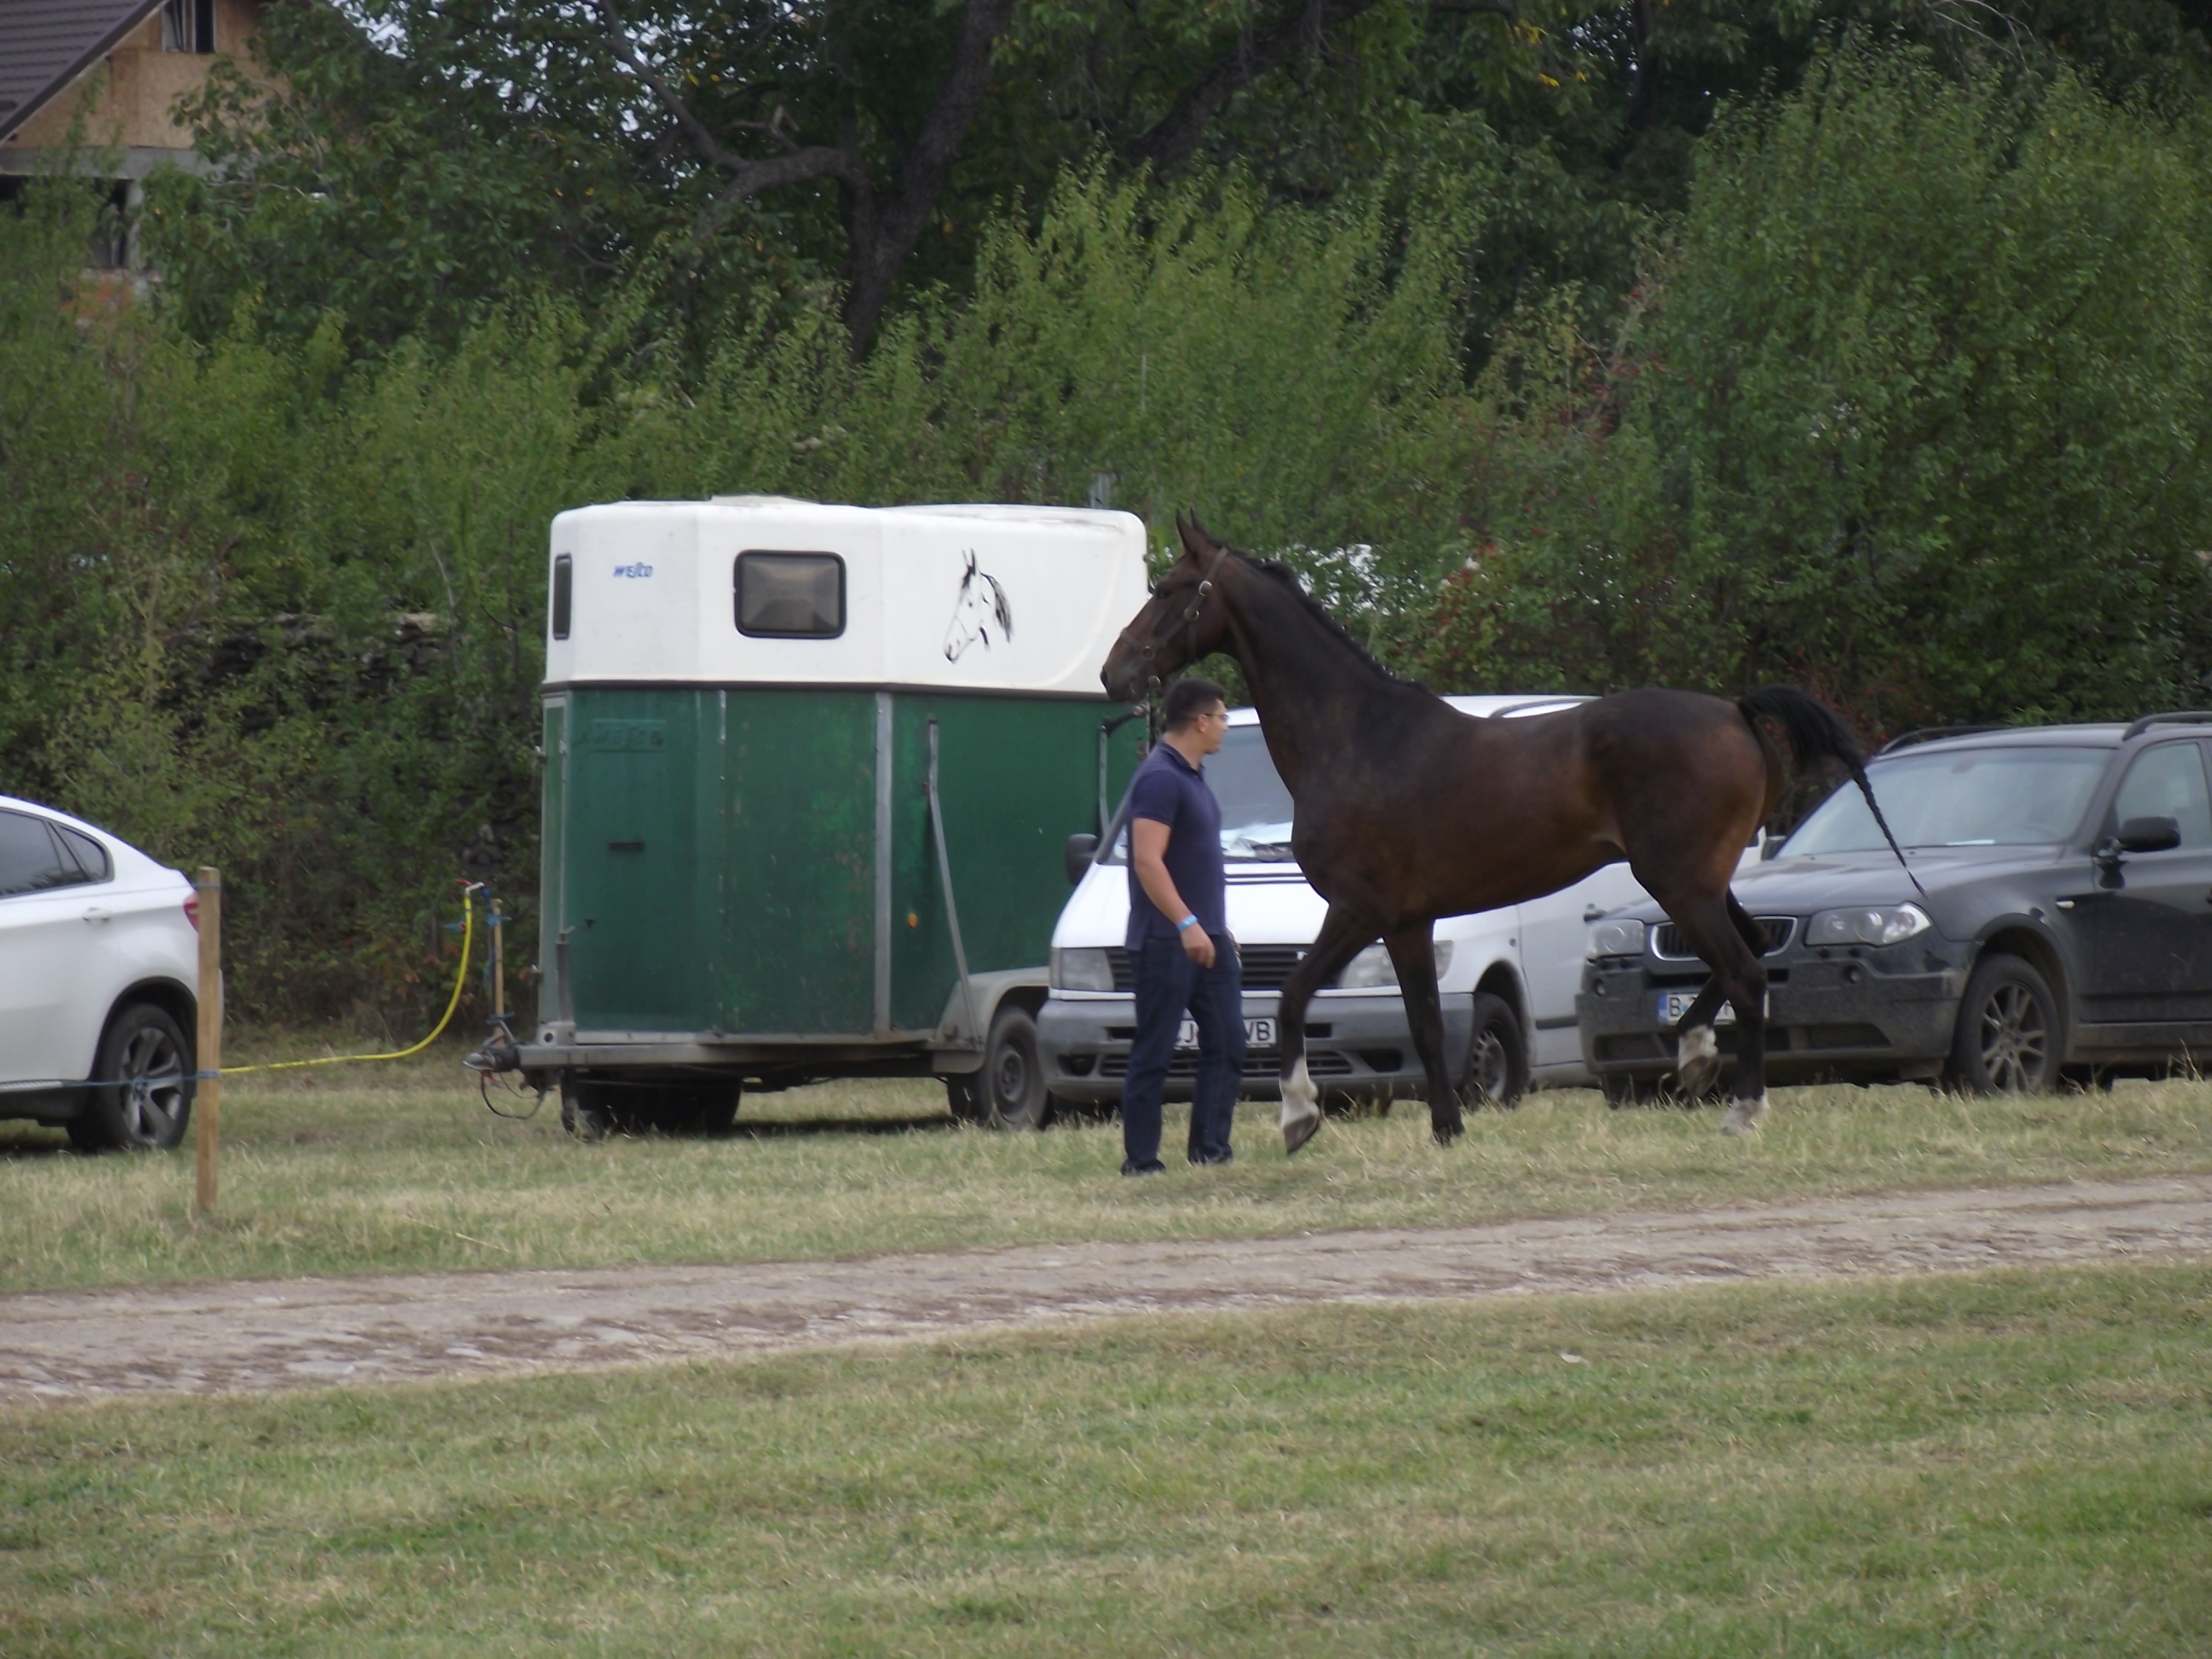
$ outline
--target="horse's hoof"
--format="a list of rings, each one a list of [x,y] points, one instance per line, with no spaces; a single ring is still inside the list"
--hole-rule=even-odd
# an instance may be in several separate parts
[[[1693,1099],[1705,1093],[1717,1080],[1719,1070],[1719,1050],[1712,1028],[1700,1025],[1683,1033],[1678,1042],[1677,1076],[1685,1097]]]
[[[1322,1115],[1317,1111],[1310,1116],[1295,1119],[1281,1126],[1286,1157],[1294,1154],[1310,1140],[1318,1131],[1322,1122]]]
[[[1767,1101],[1765,1094],[1751,1098],[1740,1098],[1733,1102],[1723,1114],[1720,1126],[1723,1133],[1733,1135],[1750,1134],[1757,1131],[1766,1109]]]
[[[1432,1138],[1439,1146],[1449,1146],[1464,1133],[1464,1121],[1455,1120],[1451,1121],[1432,1124]]]

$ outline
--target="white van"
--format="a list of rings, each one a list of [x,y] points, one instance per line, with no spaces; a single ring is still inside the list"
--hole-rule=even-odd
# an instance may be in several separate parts
[[[1439,920],[1433,927],[1446,1042],[1455,1082],[1509,1105],[1528,1086],[1589,1086],[1574,1012],[1590,921],[1647,896],[1624,863],[1613,863],[1563,890],[1525,904]],[[1289,854],[1292,802],[1264,745],[1255,709],[1232,709],[1224,745],[1206,764],[1206,777],[1221,804],[1229,929],[1240,944],[1247,1041],[1243,1097],[1279,1097],[1278,991],[1319,931],[1327,908]],[[1124,945],[1128,884],[1125,835],[1084,872],[1053,933],[1049,992],[1038,1023],[1040,1057],[1048,1092],[1060,1100],[1094,1105],[1118,1103],[1134,1030],[1133,966]],[[1309,1068],[1328,1105],[1419,1097],[1426,1088],[1389,957],[1379,942],[1363,951],[1308,1006],[1306,1036]],[[1470,718],[1512,718],[1558,712],[1588,699],[1577,696],[1488,696],[1443,699]],[[1166,1083],[1168,1099],[1188,1099],[1196,1062],[1195,1024],[1188,1020]]]

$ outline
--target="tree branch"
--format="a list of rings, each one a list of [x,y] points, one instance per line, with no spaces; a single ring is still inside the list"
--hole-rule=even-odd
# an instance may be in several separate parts
[[[1188,87],[1166,115],[1124,149],[1127,160],[1163,169],[1172,167],[1189,155],[1206,125],[1238,91],[1290,60],[1302,45],[1316,42],[1330,28],[1371,9],[1380,0],[1310,0],[1257,38],[1240,35],[1235,46]]]
[[[746,128],[765,131],[786,146],[786,155],[766,160],[748,159],[731,152],[646,58],[623,27],[613,0],[595,0],[596,8],[612,40],[617,56],[652,92],[675,120],[702,160],[731,175],[729,183],[718,191],[699,217],[698,233],[711,235],[739,201],[763,191],[817,178],[833,177],[865,191],[870,182],[858,157],[842,149],[826,146],[798,146],[780,124],[787,119],[781,106],[767,124],[744,123]]]
[[[880,208],[861,184],[848,200],[846,320],[857,356],[872,338],[900,268],[934,214],[966,134],[988,90],[990,64],[997,40],[1010,24],[1015,0],[967,0],[953,59],[930,111],[906,156],[896,187]]]

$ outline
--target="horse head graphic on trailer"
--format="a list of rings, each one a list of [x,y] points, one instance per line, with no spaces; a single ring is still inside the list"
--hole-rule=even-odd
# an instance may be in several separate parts
[[[965,568],[945,639],[944,653],[948,661],[957,661],[971,646],[980,641],[988,650],[995,641],[1010,641],[1012,628],[1010,605],[1002,586],[996,578],[979,568],[975,551],[967,552]]]

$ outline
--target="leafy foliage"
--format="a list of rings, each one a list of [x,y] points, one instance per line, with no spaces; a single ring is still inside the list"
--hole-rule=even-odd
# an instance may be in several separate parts
[[[2132,714],[2144,703],[2192,700],[2208,659],[2203,560],[2212,526],[2204,434],[2212,410],[2203,168],[2189,137],[2100,101],[2069,74],[2011,87],[1986,74],[1958,86],[1911,53],[1834,58],[1802,95],[1771,112],[1725,122],[1709,147],[1685,223],[1621,338],[1604,351],[1583,344],[1570,303],[1529,319],[1489,381],[1489,406],[1521,455],[1522,499],[1494,504],[1498,545],[1450,598],[1455,659],[1471,663],[1476,641],[1530,672],[1555,665],[1573,684],[1810,682],[1880,730],[1934,720]]]
[[[76,268],[97,204],[69,183],[41,180],[0,223],[0,787],[84,811],[173,862],[222,864],[241,924],[233,1000],[264,1018],[359,1011],[411,1021],[443,973],[436,906],[455,873],[492,876],[530,937],[545,524],[586,501],[767,490],[836,501],[1112,501],[1165,526],[1185,507],[1242,545],[1286,558],[1390,661],[1455,690],[1809,683],[1875,732],[1933,720],[2116,714],[2199,700],[2211,660],[2206,170],[2187,29],[1985,40],[1942,6],[1527,7],[1517,15],[1369,6],[1237,86],[1163,178],[1128,160],[1194,83],[1173,59],[1272,36],[1273,12],[1024,8],[998,51],[1003,72],[941,197],[957,219],[860,356],[831,269],[842,256],[829,198],[757,194],[699,236],[717,180],[651,125],[640,86],[584,51],[585,11],[406,6],[417,52],[368,52],[344,14],[281,5],[270,14],[279,96],[219,86],[200,113],[246,173],[156,191],[165,302],[117,306]],[[882,69],[951,15],[884,15]],[[732,131],[774,78],[696,94]],[[807,59],[787,91],[807,126],[836,115]],[[1753,89],[1719,113],[1692,85]],[[1079,75],[1052,43],[1101,54]]]

